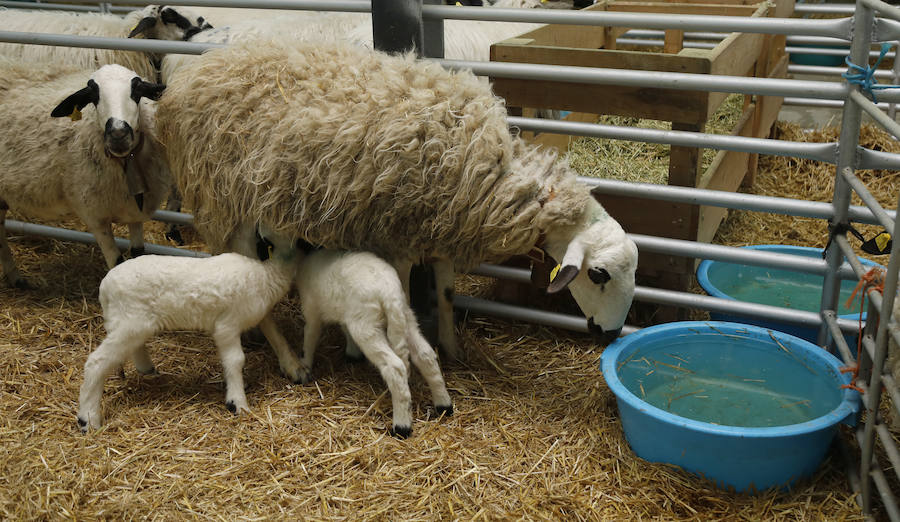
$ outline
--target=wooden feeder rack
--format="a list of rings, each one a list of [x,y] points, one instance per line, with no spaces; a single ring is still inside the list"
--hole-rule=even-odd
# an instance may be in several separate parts
[[[786,77],[788,57],[785,51],[785,36],[733,32],[711,49],[683,48],[683,31],[666,30],[662,52],[652,52],[617,49],[615,41],[629,29],[600,26],[547,25],[491,46],[491,61],[769,78]],[[557,109],[571,112],[565,120],[597,122],[597,115],[614,115],[672,122],[672,130],[702,132],[708,120],[729,94],[655,88],[496,78],[491,78],[495,93],[505,99],[511,113],[528,115],[535,109]],[[600,201],[628,232],[703,242],[710,242],[727,213],[726,209],[638,198],[600,197]],[[701,171],[701,149],[671,145],[667,183],[674,185],[736,192],[742,183],[751,184],[756,170],[757,154],[720,150],[706,171]],[[676,15],[717,15],[759,17],[791,17],[795,1],[751,3],[747,0],[717,0],[713,3],[701,3],[690,0],[649,2],[604,0],[585,9],[594,11],[658,13]],[[639,280],[665,288],[685,290],[689,287],[696,264],[694,259],[659,254],[641,253],[638,271]],[[750,137],[768,137],[783,102],[779,97],[745,96],[742,115],[731,134]],[[571,137],[558,135],[524,133],[533,141],[565,150]]]

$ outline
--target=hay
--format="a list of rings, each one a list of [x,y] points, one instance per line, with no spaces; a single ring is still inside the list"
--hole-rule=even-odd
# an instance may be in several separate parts
[[[105,269],[98,248],[29,237],[10,241],[24,272],[40,288],[25,292],[0,286],[0,449],[0,518],[10,520],[59,519],[225,519],[394,520],[477,519],[596,520],[620,519],[862,520],[840,465],[829,456],[814,478],[802,482],[790,493],[769,492],[754,497],[715,490],[710,484],[671,467],[643,462],[632,454],[622,434],[615,403],[597,369],[602,348],[558,330],[472,318],[460,330],[467,361],[442,365],[457,411],[451,418],[435,420],[424,381],[416,375],[412,383],[415,422],[413,437],[405,442],[389,438],[390,400],[378,372],[367,364],[354,365],[343,361],[340,336],[332,332],[317,355],[316,383],[304,386],[291,385],[279,375],[277,360],[268,348],[249,342],[245,374],[252,415],[234,417],[225,409],[221,368],[209,337],[192,333],[170,333],[154,338],[149,347],[161,375],[142,378],[128,364],[125,377],[107,380],[103,403],[108,425],[97,433],[81,435],[74,422],[85,357],[104,335],[96,291]],[[295,302],[280,304],[277,318],[290,342],[298,347],[303,335]],[[150,235],[160,242],[161,227],[153,225]]]
[[[569,162],[579,175],[627,181],[663,184],[668,184],[668,167],[669,145],[596,138],[581,138],[571,142],[568,152]],[[707,122],[704,132],[716,134],[730,134],[742,115],[743,111],[744,95],[732,94],[726,98],[714,114]],[[618,116],[601,116],[597,122],[603,124],[661,130],[671,130],[671,122]],[[712,162],[718,151],[704,148],[702,158],[702,167],[704,171]]]

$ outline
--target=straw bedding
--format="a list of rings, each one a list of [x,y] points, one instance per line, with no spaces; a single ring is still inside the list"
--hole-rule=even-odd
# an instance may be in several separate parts
[[[245,376],[253,415],[234,417],[221,404],[222,375],[212,341],[204,335],[182,332],[159,335],[149,345],[161,375],[143,378],[127,365],[125,378],[110,377],[103,396],[108,425],[98,432],[81,436],[74,421],[85,356],[105,336],[96,290],[105,271],[98,248],[24,236],[10,242],[23,271],[39,289],[25,292],[0,286],[0,450],[0,519],[177,519],[349,519],[386,520],[483,519],[588,520],[621,519],[861,520],[838,455],[830,454],[815,476],[786,493],[768,492],[755,496],[732,494],[666,465],[647,463],[633,456],[622,434],[614,399],[597,370],[602,347],[561,331],[470,317],[460,329],[467,360],[441,365],[457,411],[451,418],[435,419],[424,381],[414,374],[412,386],[416,430],[410,440],[389,438],[390,398],[377,371],[368,365],[344,362],[341,336],[332,331],[317,357],[317,382],[303,386],[292,385],[279,375],[276,357],[248,334]],[[721,229],[716,242],[731,244],[779,242],[822,246],[825,226],[748,212],[733,212]],[[759,193],[828,200],[833,168],[795,159],[762,157],[756,187]],[[277,319],[293,346],[301,344],[302,327],[296,302],[291,299],[277,307]],[[898,190],[895,172],[862,173],[889,207]],[[834,140],[836,128],[812,133],[779,123],[782,139]],[[894,151],[897,145],[882,133],[865,128],[862,144]],[[163,242],[161,224],[150,224],[150,242]]]

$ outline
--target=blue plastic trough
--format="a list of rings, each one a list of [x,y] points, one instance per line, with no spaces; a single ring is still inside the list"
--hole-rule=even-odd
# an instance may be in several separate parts
[[[616,397],[625,436],[634,452],[645,460],[672,464],[716,482],[719,487],[747,491],[786,487],[816,471],[841,423],[855,425],[859,409],[858,393],[841,387],[850,379],[840,372],[841,362],[823,349],[801,339],[779,332],[739,323],[691,321],[652,326],[617,340],[603,351],[601,367],[608,386]]]

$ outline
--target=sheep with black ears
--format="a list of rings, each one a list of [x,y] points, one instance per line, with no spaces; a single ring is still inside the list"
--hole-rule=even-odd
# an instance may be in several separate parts
[[[178,186],[195,216],[195,225],[213,249],[234,249],[233,236],[246,215],[269,223],[276,231],[334,249],[367,250],[393,262],[405,283],[410,265],[426,258],[438,258],[440,341],[447,353],[458,355],[452,322],[452,267],[466,269],[541,247],[564,265],[551,290],[569,287],[593,329],[617,335],[633,300],[637,247],[553,151],[540,149],[510,135],[503,102],[469,72],[448,72],[438,65],[347,46],[257,42],[235,44],[203,54],[188,73],[174,75],[158,110],[158,125]],[[280,360],[289,377],[306,379],[298,360]],[[272,346],[287,341],[262,328]]]
[[[303,351],[303,366],[311,369],[323,323],[339,323],[356,343],[368,360],[378,368],[391,393],[393,408],[392,434],[404,438],[410,435],[412,426],[411,397],[408,383],[410,358],[425,379],[430,389],[435,410],[439,414],[451,415],[454,410],[434,351],[422,335],[394,268],[371,253],[324,250],[308,251],[297,272],[297,287],[305,320]]]
[[[77,421],[83,431],[99,428],[102,424],[101,399],[104,379],[130,357],[140,373],[151,374],[156,372],[143,343],[152,336],[164,330],[198,330],[210,333],[215,341],[223,367],[226,387],[226,406],[233,414],[249,411],[242,374],[245,358],[240,340],[241,333],[257,324],[290,289],[302,254],[290,244],[264,232],[256,235],[256,244],[266,262],[235,253],[202,258],[148,255],[127,261],[110,270],[100,284],[99,299],[102,306],[107,336],[89,356],[85,364],[85,376],[80,391]]]
[[[144,37],[165,40],[183,40],[208,27],[201,17],[193,16],[182,9],[177,10],[171,7],[150,5],[121,17],[113,14],[30,11],[19,9],[0,9],[0,30],[11,31],[125,38],[140,35]],[[107,64],[119,64],[133,71],[142,78],[157,79],[156,61],[160,58],[151,53],[106,49],[0,43],[0,54],[20,63],[51,62],[88,70]]]
[[[13,286],[26,287],[14,261],[6,239],[4,220],[9,209],[34,217],[49,219],[77,216],[95,237],[110,268],[122,259],[113,237],[111,223],[128,223],[133,256],[143,251],[142,225],[170,191],[172,178],[154,133],[155,101],[166,86],[145,81],[129,69],[118,65],[106,65],[92,73],[43,63],[23,65],[0,57],[0,119],[4,123],[0,136],[0,263],[7,281]]]

